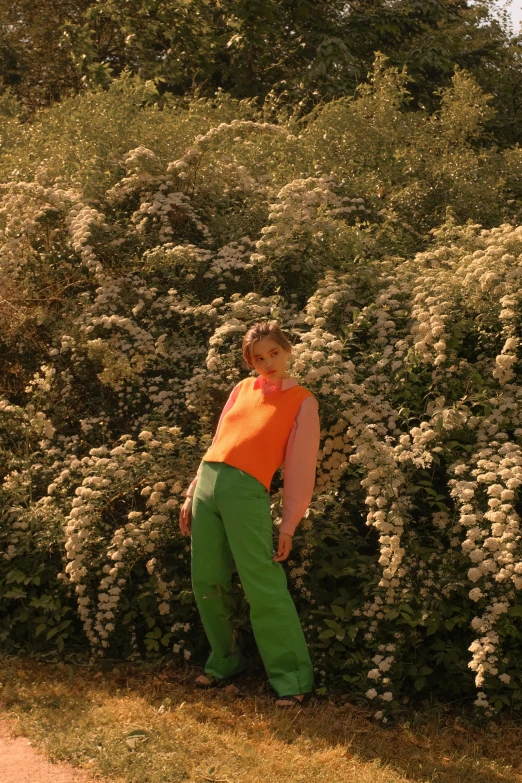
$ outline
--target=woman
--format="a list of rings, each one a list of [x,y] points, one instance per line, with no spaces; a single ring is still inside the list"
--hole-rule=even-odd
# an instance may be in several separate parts
[[[252,628],[271,685],[277,695],[276,706],[285,707],[302,703],[304,696],[313,690],[313,668],[295,606],[288,591],[285,571],[281,564],[290,555],[293,532],[309,505],[313,492],[320,435],[318,404],[315,396],[287,374],[286,367],[292,346],[274,320],[255,324],[244,334],[242,350],[246,367],[257,370],[258,378],[250,376],[235,385],[222,412],[212,444],[203,457],[195,478],[188,489],[179,520],[181,533],[191,536],[192,586],[203,625],[211,647],[204,674],[197,678],[196,685],[206,688],[219,686],[246,668],[245,658],[234,637],[225,595],[230,591],[234,561],[249,605]],[[273,474],[285,462],[282,520],[279,531],[278,551],[274,556],[269,492]]]

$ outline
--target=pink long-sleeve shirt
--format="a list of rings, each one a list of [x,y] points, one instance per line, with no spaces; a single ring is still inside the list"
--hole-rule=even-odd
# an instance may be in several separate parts
[[[311,500],[315,483],[317,458],[320,442],[320,424],[318,412],[318,403],[315,397],[307,397],[303,401],[296,415],[285,451],[282,519],[279,531],[292,535],[307,509]],[[254,384],[254,388],[260,388],[263,394],[270,394],[280,389],[283,391],[299,384],[295,378],[268,380],[259,374]],[[236,398],[239,384],[237,384],[231,392],[221,414],[212,443],[216,440],[221,423],[227,411],[231,409]],[[197,472],[186,493],[187,496],[192,497],[200,474],[201,462]]]

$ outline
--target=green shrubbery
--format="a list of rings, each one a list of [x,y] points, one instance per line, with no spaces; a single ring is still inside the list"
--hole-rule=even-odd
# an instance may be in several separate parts
[[[465,72],[458,72],[436,115],[408,112],[404,76],[377,60],[372,80],[354,99],[332,102],[301,122],[271,124],[253,104],[222,97],[209,102],[149,104],[150,87],[126,76],[104,92],[86,93],[51,109],[32,126],[20,126],[10,103],[5,112],[0,247],[0,354],[4,392],[0,407],[1,524],[0,594],[2,646],[12,650],[92,649],[95,654],[202,657],[207,649],[190,589],[189,547],[178,531],[179,506],[213,433],[228,392],[243,374],[240,346],[243,332],[257,320],[276,318],[295,343],[290,370],[320,401],[322,437],[314,499],[298,530],[287,570],[316,666],[318,688],[348,690],[377,704],[378,714],[429,693],[443,699],[472,698],[489,713],[522,700],[519,587],[522,581],[518,496],[522,480],[522,388],[518,356],[522,259],[521,150],[488,148],[482,129],[489,117],[488,100]],[[233,594],[238,630],[251,644],[247,607],[237,584]],[[271,506],[276,523],[281,515],[282,474],[275,474]]]

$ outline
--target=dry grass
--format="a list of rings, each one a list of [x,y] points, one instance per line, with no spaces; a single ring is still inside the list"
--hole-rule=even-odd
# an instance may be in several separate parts
[[[24,734],[53,760],[65,760],[122,783],[201,783],[205,781],[236,783],[401,783],[408,781],[419,783],[500,783],[522,781],[522,731],[507,718],[483,730],[439,709],[417,717],[415,729],[404,724],[388,729],[373,724],[365,710],[346,703],[312,700],[307,708],[284,711],[275,708],[260,679],[248,678],[238,692],[233,686],[227,691],[200,691],[191,684],[195,673],[191,668],[151,673],[124,665],[97,667],[63,664],[43,664],[28,660],[0,658],[0,706],[16,734]],[[131,740],[128,736],[134,730],[143,730],[145,739]]]

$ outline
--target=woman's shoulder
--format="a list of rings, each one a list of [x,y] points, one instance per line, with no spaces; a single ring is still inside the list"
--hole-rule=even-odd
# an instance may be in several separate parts
[[[253,382],[255,379],[251,376],[247,376],[236,383],[233,388],[231,393],[236,395],[243,389],[248,388],[248,384]]]
[[[313,404],[318,406],[318,400],[316,396],[310,390],[306,389],[305,390],[307,393],[305,397],[304,398],[303,402],[310,401],[310,403],[314,403]]]
[[[295,377],[296,385],[291,388],[299,388],[301,394],[303,395],[304,399],[310,399],[318,402],[314,394],[308,388],[301,384],[297,378]]]
[[[236,398],[242,387],[247,379],[243,379],[239,381],[232,387],[232,388],[229,393],[229,400],[232,400]]]

